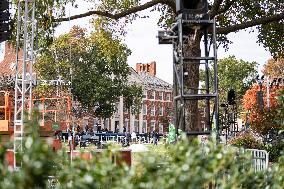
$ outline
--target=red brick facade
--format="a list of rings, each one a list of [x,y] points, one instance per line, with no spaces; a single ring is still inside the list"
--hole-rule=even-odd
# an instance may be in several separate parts
[[[143,112],[143,120],[146,120],[146,123],[147,131],[150,132],[154,130],[158,131],[160,130],[159,125],[162,125],[163,129],[163,133],[164,132],[168,131],[168,126],[172,116],[173,105],[172,100],[172,93],[170,92],[162,91],[148,90],[147,93],[147,97],[143,102],[143,104],[145,104],[147,108],[146,112],[146,116]],[[150,99],[153,97],[153,93],[155,93],[154,98],[155,99]],[[162,97],[162,99],[160,99],[160,94]],[[154,126],[151,124],[154,123]]]
[[[155,81],[146,84],[146,86],[144,89],[143,108],[142,106],[143,119],[144,123],[146,120],[146,128],[143,128],[144,132],[151,132],[154,130],[160,132],[167,132],[169,123],[173,115],[173,104],[172,89],[170,85],[156,77],[156,62],[152,61],[154,62],[143,64],[140,63],[136,64],[136,72],[141,75],[143,75],[143,72],[152,76],[153,80],[157,80],[159,84],[155,85]]]
[[[15,48],[11,45],[9,45],[6,41],[5,46],[5,51],[4,58],[2,62],[0,62],[0,75],[9,75],[14,76],[15,74],[16,56],[16,52]],[[20,50],[19,55],[20,58],[22,58],[23,54],[22,50]],[[23,67],[21,65],[20,64],[19,68]],[[21,64],[21,62],[19,63]],[[21,73],[21,70],[20,71]]]

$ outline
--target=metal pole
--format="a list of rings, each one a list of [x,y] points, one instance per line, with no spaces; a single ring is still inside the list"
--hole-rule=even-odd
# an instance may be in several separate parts
[[[267,92],[267,107],[269,111],[270,109],[270,91],[269,80],[269,76],[267,76],[266,86]]]
[[[210,119],[210,100],[208,99],[206,99],[205,116],[205,121],[206,119],[205,125],[206,123],[206,128],[210,130],[211,131],[212,129]],[[209,69],[208,60],[205,60],[205,80],[206,94],[208,94],[210,93],[210,89],[209,84],[210,86],[209,75]],[[208,44],[208,37],[207,39],[208,33],[208,29],[206,28],[204,32],[204,45],[205,53],[205,57],[209,57]]]
[[[214,17],[213,29],[213,33],[212,34],[213,38],[214,62],[214,88],[216,96],[215,99],[215,119],[216,135],[217,142],[219,142],[220,137],[219,128],[219,105],[218,88],[218,75],[217,58],[217,51],[216,34],[216,21]]]

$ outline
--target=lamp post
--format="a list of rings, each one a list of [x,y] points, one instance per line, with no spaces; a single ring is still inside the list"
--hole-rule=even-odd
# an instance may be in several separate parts
[[[262,111],[263,109],[264,104],[263,101],[263,94],[262,87],[265,81],[266,87],[266,97],[267,109],[270,110],[270,88],[272,88],[274,84],[275,85],[277,86],[278,84],[275,78],[271,83],[269,76],[264,77],[264,74],[260,79],[258,75],[256,78],[256,82],[258,83],[259,87],[259,91],[257,93],[257,101],[259,106]]]
[[[257,91],[257,102],[259,107],[262,112],[264,108],[263,96],[263,92],[262,89],[264,78],[264,74],[260,79],[258,75],[257,74],[256,81],[258,83],[259,87],[259,91]]]
[[[269,77],[268,75],[266,79],[266,83],[267,97],[267,105],[268,111],[270,108],[270,87],[269,82],[270,84]]]

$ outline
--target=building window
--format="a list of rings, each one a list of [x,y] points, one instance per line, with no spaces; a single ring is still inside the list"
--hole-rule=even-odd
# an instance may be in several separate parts
[[[159,110],[159,115],[162,116],[163,116],[163,107],[160,107]]]
[[[158,98],[159,100],[163,100],[163,92],[161,90],[159,93],[159,97]]]
[[[167,93],[166,96],[166,100],[169,101],[170,101],[170,97],[171,97],[170,93]]]
[[[163,125],[161,124],[159,124],[159,133],[163,133]]]
[[[135,132],[139,132],[139,121],[135,120],[134,123],[134,130]]]
[[[151,108],[151,116],[155,116],[155,107],[154,104]]]
[[[147,105],[145,104],[143,104],[143,115],[147,115]]]
[[[143,96],[142,96],[145,100],[147,97],[147,90],[143,90]]]
[[[151,121],[151,123],[150,128],[151,132],[155,130],[155,121]]]
[[[147,122],[145,121],[143,121],[142,132],[143,133],[147,133]]]
[[[149,99],[155,99],[155,91],[151,91],[150,94]]]

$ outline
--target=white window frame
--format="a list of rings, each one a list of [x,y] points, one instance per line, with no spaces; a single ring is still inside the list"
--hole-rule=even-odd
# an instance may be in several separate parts
[[[170,101],[171,99],[171,95],[172,94],[168,93],[166,95],[166,101]]]
[[[135,132],[139,132],[139,121],[138,120],[134,120],[134,130]]]
[[[163,116],[163,109],[164,109],[162,105],[160,108],[159,106],[159,115],[162,116]]]
[[[165,92],[159,91],[158,101],[159,100],[163,100],[163,93]]]
[[[143,122],[142,129],[142,133],[147,133],[147,121],[144,120]]]
[[[160,122],[159,127],[159,133],[163,133],[164,131],[163,130],[163,126]]]
[[[147,115],[147,104],[144,103],[142,106],[143,115]]]
[[[151,116],[155,116],[155,107],[154,104],[151,108],[150,116],[151,114]]]
[[[150,124],[150,129],[151,133],[155,128],[155,125],[156,121],[152,120]],[[153,124],[153,125],[152,126],[152,124]]]

